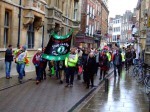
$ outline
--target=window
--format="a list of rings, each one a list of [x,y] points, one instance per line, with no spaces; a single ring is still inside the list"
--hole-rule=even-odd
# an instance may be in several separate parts
[[[78,9],[77,11],[78,3],[79,2],[75,2],[74,5],[74,19],[77,20],[77,13]]]
[[[91,25],[89,25],[89,36],[91,33]]]
[[[93,20],[95,17],[95,11],[93,7]]]
[[[62,2],[62,11],[64,14],[64,2]]]
[[[30,24],[28,28],[27,34],[28,38],[27,40],[28,44],[27,42],[28,48],[34,48],[34,24]]]
[[[5,11],[5,16],[4,20],[5,18],[4,23],[4,47],[7,47],[8,43],[9,33],[10,28],[9,30],[10,27],[9,25],[11,24],[9,22],[10,20],[9,21],[10,17],[9,11]]]
[[[92,17],[92,7],[90,7],[90,17]]]
[[[59,7],[59,0],[55,0],[55,5],[58,9]]]
[[[89,3],[87,6],[87,14],[91,13],[90,12]]]

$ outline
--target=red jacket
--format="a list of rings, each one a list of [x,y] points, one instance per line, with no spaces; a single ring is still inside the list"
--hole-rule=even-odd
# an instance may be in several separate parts
[[[32,61],[34,65],[39,66],[40,65],[41,55],[41,54],[36,53],[34,56]]]

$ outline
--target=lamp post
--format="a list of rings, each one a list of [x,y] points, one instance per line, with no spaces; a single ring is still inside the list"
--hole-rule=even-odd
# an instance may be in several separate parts
[[[43,48],[44,46],[44,25],[43,25],[42,38],[42,43],[41,47]]]
[[[19,20],[18,25],[18,36],[17,47],[21,46],[20,45],[20,33],[21,21],[21,8],[22,0],[20,0],[19,3],[19,12],[18,16]]]

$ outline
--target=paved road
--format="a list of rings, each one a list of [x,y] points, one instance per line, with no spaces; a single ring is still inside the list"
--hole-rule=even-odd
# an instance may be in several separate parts
[[[88,93],[93,89],[86,89],[86,87],[82,82],[75,79],[74,87],[72,88],[64,88],[65,84],[61,85],[60,86],[59,81],[54,78],[55,77],[51,78],[48,77],[47,80],[44,81],[38,85],[36,85],[34,80],[29,81],[23,84],[15,86],[5,90],[0,91],[0,112],[66,112],[72,107]],[[17,76],[9,80],[4,79],[6,78],[1,78],[0,81],[2,85],[0,86],[1,88],[8,87],[14,84],[16,84],[17,80]],[[99,76],[96,76],[95,79],[95,85],[98,85],[99,81]],[[34,72],[31,72],[29,77],[35,77]]]
[[[110,80],[109,91],[108,93],[105,92],[104,85],[98,89],[96,93],[91,97],[87,99],[83,102],[81,107],[77,110],[75,111],[84,112],[150,112],[149,109],[149,102],[150,104],[148,97],[144,92],[144,89],[142,85],[137,83],[135,79],[130,77],[125,71],[123,71],[120,79],[117,77],[116,79],[112,77]]]

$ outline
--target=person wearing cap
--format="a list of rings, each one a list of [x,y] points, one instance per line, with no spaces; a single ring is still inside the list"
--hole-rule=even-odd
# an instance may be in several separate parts
[[[26,46],[22,46],[21,51],[20,49],[19,53],[16,58],[17,67],[17,71],[19,75],[19,77],[18,78],[20,83],[22,83],[22,78],[23,80],[25,66],[26,62],[27,54],[26,50]]]
[[[13,56],[12,45],[9,45],[5,53],[5,69],[6,75],[6,79],[10,79],[11,77],[10,76],[11,68],[11,64],[13,60]]]
[[[42,56],[41,58],[42,53],[42,49],[40,48],[39,48],[36,53],[33,57],[33,60],[32,61],[35,67],[36,75],[37,76],[36,79],[36,84],[39,84],[40,80],[41,82],[41,78],[42,72],[41,74],[42,70],[42,69],[40,65],[41,61]]]

